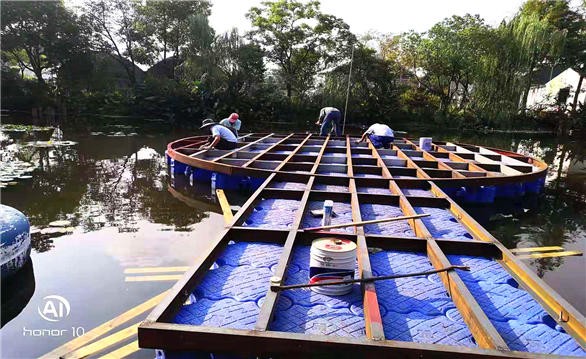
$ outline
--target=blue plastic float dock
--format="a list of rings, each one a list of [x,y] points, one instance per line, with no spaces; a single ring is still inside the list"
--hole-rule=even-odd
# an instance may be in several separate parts
[[[513,197],[541,189],[546,168],[539,161],[510,153],[466,145],[435,143],[432,151],[421,151],[411,140],[398,140],[390,150],[376,150],[370,145],[355,145],[351,138],[335,139],[293,134],[287,136],[249,135],[236,151],[192,151],[196,140],[179,140],[168,151],[172,175],[203,179],[215,172],[216,184],[259,187],[205,254],[193,254],[198,263],[173,287],[171,294],[154,310],[139,328],[140,347],[162,349],[168,356],[226,354],[235,357],[301,357],[318,355],[364,357],[520,357],[585,356],[585,317],[548,286],[456,204],[451,196],[469,196],[473,202],[491,202],[496,195]],[[328,296],[305,289],[273,291],[270,286],[307,283],[309,276],[309,250],[313,239],[332,236],[353,241],[357,244],[356,278],[412,273],[460,265],[470,266],[470,271],[453,270],[436,274],[357,284],[347,296]],[[321,222],[309,212],[320,207],[325,199],[333,200],[337,217],[332,218],[332,224],[425,213],[430,217],[321,231],[305,231]],[[177,153],[198,160],[190,163],[180,162]]]

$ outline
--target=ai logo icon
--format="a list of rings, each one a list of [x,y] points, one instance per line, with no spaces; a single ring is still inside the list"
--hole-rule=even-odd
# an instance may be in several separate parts
[[[38,306],[38,312],[42,318],[48,321],[53,322],[57,322],[66,317],[70,314],[70,304],[67,299],[61,296],[55,295],[44,296],[42,304]]]

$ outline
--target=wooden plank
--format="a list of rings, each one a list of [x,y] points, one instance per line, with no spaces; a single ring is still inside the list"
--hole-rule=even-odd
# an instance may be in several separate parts
[[[367,338],[377,341],[385,340],[384,329],[377,296],[375,283],[366,283],[362,285],[363,301],[363,308],[365,324],[365,330]],[[357,257],[359,273],[361,278],[369,278],[373,277],[368,248],[363,227],[354,227],[355,234],[357,235]],[[349,179],[349,190],[351,197],[352,218],[354,222],[362,221],[359,199],[357,193],[357,187],[354,179]],[[352,150],[351,146],[350,137],[346,135],[346,144],[347,172],[348,176],[353,176]]]
[[[280,284],[283,284],[285,280],[286,270],[291,257],[296,237],[297,237],[297,231],[301,225],[302,220],[304,213],[315,178],[311,177],[308,182],[300,201],[299,208],[286,239],[283,249],[274,273],[274,278],[280,278]],[[262,331],[266,331],[272,318],[280,293],[268,290],[260,310],[259,315],[255,324],[255,330]],[[311,171],[313,174],[317,169],[327,146],[330,136],[328,135],[323,142],[322,147]],[[288,162],[286,161],[279,166],[283,166]],[[309,139],[307,137],[304,142]]]
[[[564,248],[560,246],[546,246],[544,247],[536,247],[516,248],[511,249],[509,250],[513,253],[518,253],[537,252],[556,251],[560,251]]]
[[[138,340],[136,340],[122,347],[101,356],[102,359],[106,358],[107,359],[115,359],[124,358],[140,350],[141,348],[139,347]]]
[[[240,330],[224,328],[199,326],[189,326],[165,323],[147,323],[139,330],[139,346],[143,348],[164,348],[174,351],[194,351],[236,353],[241,356],[252,357],[304,358],[309,357],[368,358],[410,358],[414,359],[429,358],[451,359],[458,358],[506,358],[547,359],[564,358],[556,355],[509,351],[503,352],[472,347],[441,345],[389,340],[377,341],[361,338],[321,335],[311,335],[300,333]]]
[[[578,251],[564,251],[560,252],[540,253],[536,253],[524,255],[517,255],[517,258],[522,260],[529,259],[551,258],[559,257],[574,256],[582,256],[584,252]]]
[[[137,334],[137,330],[140,323],[136,323],[117,332],[113,334],[88,345],[67,354],[62,357],[66,359],[71,358],[83,358],[95,354],[99,353]]]
[[[222,208],[224,220],[226,225],[228,225],[232,223],[234,217],[232,211],[232,210],[223,190],[221,189],[216,189],[216,195],[220,204],[221,208]]]
[[[184,276],[182,275],[152,275],[148,276],[135,276],[125,277],[125,282],[140,282],[161,281],[176,281],[182,278]]]
[[[92,341],[133,318],[156,306],[164,296],[168,294],[168,290],[153,297],[131,309],[123,313],[117,317],[98,326],[83,335],[72,340],[44,355],[40,358],[50,359],[62,356]]]
[[[124,269],[124,274],[137,274],[152,273],[175,272],[184,272],[188,270],[190,268],[187,266],[177,266],[173,267],[148,267],[128,268]]]

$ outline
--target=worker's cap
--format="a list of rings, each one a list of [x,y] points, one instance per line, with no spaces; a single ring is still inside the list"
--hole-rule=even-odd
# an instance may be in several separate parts
[[[232,113],[229,117],[229,121],[233,123],[236,122],[237,119],[238,121],[239,115],[236,113]]]
[[[202,121],[202,125],[201,125],[200,129],[203,129],[216,124],[212,119],[206,119]]]

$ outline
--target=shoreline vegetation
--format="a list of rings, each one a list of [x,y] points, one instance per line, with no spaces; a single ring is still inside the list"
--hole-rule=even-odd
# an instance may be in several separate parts
[[[334,106],[346,112],[348,125],[359,128],[373,122],[403,123],[485,133],[506,133],[570,135],[586,128],[586,112],[581,95],[586,89],[586,0],[573,7],[568,0],[527,0],[513,17],[492,28],[478,15],[453,16],[440,21],[425,32],[410,31],[400,34],[353,34],[343,19],[322,12],[318,1],[273,0],[251,8],[246,15],[252,29],[244,35],[236,29],[223,34],[217,34],[207,21],[213,8],[207,0],[151,2],[134,2],[123,0],[97,0],[76,8],[66,7],[63,2],[8,2],[2,6],[2,122],[80,128],[112,123],[140,125],[160,124],[162,128],[194,129],[205,117],[220,120],[231,112],[238,112],[251,131],[268,128],[314,130],[313,123],[321,107]],[[559,70],[569,69],[577,74],[576,82],[535,102],[532,96]]]

